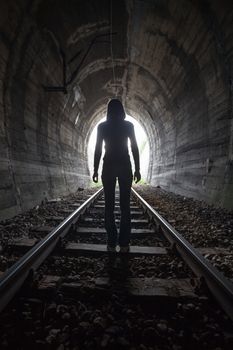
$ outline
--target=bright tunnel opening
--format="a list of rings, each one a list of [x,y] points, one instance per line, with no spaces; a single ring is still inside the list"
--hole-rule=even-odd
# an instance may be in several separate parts
[[[130,115],[126,115],[125,119],[133,123],[137,142],[139,151],[140,161],[140,170],[142,178],[140,183],[147,183],[149,164],[149,142],[148,137],[144,129],[138,121]],[[95,126],[91,132],[88,144],[88,164],[90,176],[92,176],[94,167],[94,153],[96,141],[97,133],[97,128],[99,124],[106,120],[106,118],[102,118]],[[99,184],[101,181],[102,165],[103,161],[104,151],[104,144],[98,173],[99,175]],[[130,145],[129,146],[129,153],[133,171],[135,170],[133,157]]]

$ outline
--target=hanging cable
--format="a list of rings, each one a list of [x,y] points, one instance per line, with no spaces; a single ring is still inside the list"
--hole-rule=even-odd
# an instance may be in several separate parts
[[[115,96],[117,96],[117,89],[115,75],[114,59],[113,54],[113,37],[111,34],[110,43],[111,55],[112,67],[113,83],[113,84],[115,88]],[[110,31],[112,34],[113,30],[112,30],[113,28],[113,19],[112,21],[113,16],[112,1],[112,0],[110,2]]]

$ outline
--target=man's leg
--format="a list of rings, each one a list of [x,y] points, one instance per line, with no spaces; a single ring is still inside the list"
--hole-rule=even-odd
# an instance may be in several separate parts
[[[117,242],[117,230],[115,222],[114,210],[115,204],[115,194],[116,178],[114,174],[110,171],[103,170],[102,179],[104,189],[105,203],[105,228],[107,232],[108,236],[108,240],[107,241],[108,247],[113,248],[116,246]]]
[[[128,247],[130,242],[131,225],[130,206],[130,197],[132,181],[132,172],[131,167],[130,167],[119,173],[118,179],[120,190],[120,199],[121,217],[120,228],[119,239],[119,243],[120,247]]]

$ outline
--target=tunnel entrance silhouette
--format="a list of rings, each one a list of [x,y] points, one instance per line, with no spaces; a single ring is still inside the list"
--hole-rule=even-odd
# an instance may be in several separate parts
[[[147,135],[144,129],[138,121],[130,115],[126,115],[126,119],[124,119],[133,123],[134,127],[139,150],[140,160],[140,168],[142,179],[142,183],[146,183],[148,179],[149,160],[150,158],[149,140]],[[102,118],[102,119],[98,121],[91,132],[89,137],[87,149],[88,159],[88,166],[90,174],[90,182],[93,171],[94,165],[94,151],[96,142],[97,128],[100,123],[106,120],[106,118]],[[102,160],[104,153],[104,144],[103,149],[99,170],[99,181],[101,181],[102,165]],[[134,171],[134,164],[133,157],[129,146],[129,153],[133,171]]]

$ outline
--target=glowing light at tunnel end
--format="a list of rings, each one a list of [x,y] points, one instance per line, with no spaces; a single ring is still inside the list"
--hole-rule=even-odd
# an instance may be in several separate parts
[[[141,183],[145,183],[147,179],[148,174],[149,162],[149,144],[147,135],[140,123],[134,118],[129,115],[126,115],[126,120],[130,121],[134,125],[135,133],[138,145],[140,157],[140,169],[142,177]],[[96,142],[97,132],[97,128],[99,124],[106,120],[106,118],[102,118],[95,126],[91,132],[88,144],[88,164],[91,177],[93,172],[94,151]],[[99,181],[101,177],[100,175],[102,171],[102,158],[104,154],[104,148],[102,154],[100,163],[99,174]],[[132,165],[132,169],[134,170],[134,163],[132,154],[129,151]],[[130,151],[130,146],[129,149]]]

